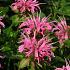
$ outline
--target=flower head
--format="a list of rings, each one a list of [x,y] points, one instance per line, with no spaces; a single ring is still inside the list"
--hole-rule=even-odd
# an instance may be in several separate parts
[[[25,34],[26,33],[30,34],[32,32],[30,31],[36,30],[37,33],[41,33],[43,35],[46,30],[51,31],[52,30],[52,26],[50,24],[47,20],[47,18],[45,18],[45,17],[41,19],[38,17],[35,18],[35,16],[32,20],[32,18],[27,20],[27,21],[24,22],[20,24],[19,28],[23,28]]]
[[[53,26],[56,27],[52,30],[56,30],[55,33],[55,34],[57,37],[59,41],[59,43],[63,43],[64,41],[68,39],[68,32],[67,31],[68,27],[66,23],[65,19],[60,19],[62,20],[55,25]]]
[[[70,70],[70,66],[68,64],[66,67],[64,66],[61,68],[57,68],[54,70]]]
[[[28,38],[24,38],[22,41],[22,44],[19,46],[18,51],[25,54],[26,58],[27,57],[33,56],[35,60],[38,60],[38,62],[44,60],[44,59],[46,56],[50,59],[47,60],[51,60],[52,54],[50,42],[49,44],[46,38],[43,38],[38,41],[36,40],[38,39],[30,38],[32,39]]]
[[[45,57],[48,57],[49,60],[51,60],[52,54],[51,48],[52,46],[51,47],[50,42],[49,44],[46,38],[44,38],[40,39],[37,43],[37,45],[35,49],[35,59],[37,59],[39,63],[39,59],[40,61],[45,59]]]
[[[35,0],[16,0],[16,2],[11,5],[12,10],[14,11],[18,11],[22,13],[26,11],[26,10],[32,13],[33,13],[38,9],[40,9],[38,2]]]
[[[36,60],[39,62],[45,60],[45,57],[48,57],[48,60],[51,60],[52,55],[53,57],[51,48],[52,46],[50,42],[48,35],[45,36],[44,33],[46,30],[51,31],[52,29],[52,27],[48,21],[47,18],[43,17],[45,18],[40,19],[40,17],[32,17],[34,18],[26,19],[28,20],[24,22],[19,25],[19,28],[23,30],[22,31],[21,36],[23,36],[22,41],[20,43],[20,47],[19,45],[18,51],[25,54],[26,58],[27,57],[33,56],[35,61]],[[40,39],[36,37],[42,35],[42,37]]]

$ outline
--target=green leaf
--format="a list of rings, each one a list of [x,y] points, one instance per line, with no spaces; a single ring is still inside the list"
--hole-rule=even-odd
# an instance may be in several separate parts
[[[62,11],[64,15],[70,16],[70,6],[65,6]]]
[[[13,59],[17,59],[21,60],[25,57],[24,56],[20,54],[21,55],[16,54],[18,55],[13,55],[9,58]]]
[[[8,45],[7,47],[3,47],[2,50],[3,52],[10,51],[11,51],[11,49]]]
[[[65,62],[65,61],[62,57],[58,56],[54,56],[56,57],[53,59],[52,58],[51,65],[53,66],[57,66],[55,67],[59,66],[59,67],[63,65]]]
[[[2,16],[6,14],[8,12],[9,8],[7,7],[0,7],[0,16]]]
[[[62,9],[66,4],[66,0],[60,0],[61,6]]]
[[[66,47],[70,48],[70,40],[69,39],[64,42],[64,43]]]
[[[4,31],[4,32],[8,37],[12,37],[13,35],[13,33],[12,28],[6,28]]]
[[[41,18],[46,17],[44,13],[42,12],[39,14]]]
[[[12,22],[14,26],[17,26],[19,23],[19,19],[18,15],[15,15],[11,17]]]
[[[12,22],[14,26],[18,26],[20,23],[24,21],[24,17],[20,17],[17,15],[15,15],[11,17]]]
[[[67,0],[61,0],[61,1],[60,5],[61,3],[59,10],[57,10],[58,13],[64,15],[70,16],[70,3],[68,2],[65,1]],[[68,5],[68,3],[69,3],[69,4]]]
[[[64,59],[58,56],[57,57],[56,55],[55,60],[60,62],[64,62]]]
[[[21,60],[19,65],[19,69],[23,69],[25,67],[29,65],[29,63],[30,59],[28,58],[26,59]]]

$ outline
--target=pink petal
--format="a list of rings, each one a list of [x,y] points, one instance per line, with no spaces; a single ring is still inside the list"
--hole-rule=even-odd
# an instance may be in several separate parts
[[[18,52],[23,52],[24,50],[24,45],[20,45],[18,49]]]

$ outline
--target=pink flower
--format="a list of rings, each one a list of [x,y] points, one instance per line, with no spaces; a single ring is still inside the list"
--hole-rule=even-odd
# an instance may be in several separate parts
[[[39,64],[39,62],[45,60],[45,57],[48,57],[48,60],[51,60],[52,55],[53,57],[52,53],[53,53],[51,49],[52,46],[50,42],[49,44],[50,40],[49,41],[48,36],[44,36],[44,33],[46,30],[51,31],[52,30],[52,26],[50,24],[47,20],[47,18],[43,17],[45,18],[40,19],[40,17],[32,17],[34,18],[26,19],[28,20],[20,24],[19,28],[23,29],[22,30],[22,35],[21,33],[22,37],[22,41],[20,41],[20,45],[18,49],[19,52],[24,53],[26,57],[28,57],[33,56],[34,60],[37,60]],[[39,34],[38,33],[43,36],[42,37],[42,38],[39,39],[35,37]]]
[[[52,30],[52,26],[50,24],[47,20],[47,18],[45,18],[45,17],[41,19],[38,17],[35,18],[35,16],[32,20],[32,18],[27,20],[27,21],[24,22],[20,24],[19,28],[23,28],[24,32],[30,34],[32,32],[30,31],[36,30],[37,33],[45,34],[43,33],[47,30],[51,31]]]
[[[51,49],[52,45],[51,47],[50,42],[49,44],[46,38],[44,38],[40,39],[37,43],[37,45],[35,51],[35,59],[39,60],[38,61],[38,62],[42,60],[45,60],[43,59],[47,56],[49,61],[50,59],[51,61],[52,53]]]
[[[18,51],[22,53],[23,52],[24,53],[26,57],[29,57],[32,56],[36,58],[33,58],[39,62],[43,60],[45,60],[43,59],[47,56],[49,59],[47,60],[51,60],[52,55],[51,46],[48,42],[46,38],[43,38],[38,41],[38,40],[33,37],[34,38],[24,38],[21,43],[23,43],[19,46]]]
[[[33,51],[33,45],[31,39],[27,38],[26,38],[22,40],[22,44],[19,46],[18,51],[20,52],[24,52],[26,54],[26,58],[27,56],[28,58]]]
[[[68,39],[68,34],[67,30],[68,28],[65,20],[63,19],[62,18],[60,23],[59,21],[55,26],[54,24],[55,28],[52,30],[56,30],[55,33],[56,36],[58,37],[59,43],[63,43],[64,41]]]
[[[70,66],[68,64],[66,67],[64,66],[61,68],[57,68],[54,70],[70,70]]]
[[[16,0],[16,2],[11,5],[12,10],[14,11],[18,11],[22,13],[26,11],[26,10],[32,13],[33,13],[38,9],[40,9],[38,2],[35,0]]]
[[[3,17],[1,15],[0,17],[0,28],[3,27],[5,27],[4,23],[2,21]]]

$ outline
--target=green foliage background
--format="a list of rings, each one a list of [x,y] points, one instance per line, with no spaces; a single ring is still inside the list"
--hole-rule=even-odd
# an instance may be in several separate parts
[[[18,53],[17,49],[19,45],[18,43],[20,34],[20,31],[18,30],[18,26],[22,20],[23,22],[24,20],[24,19],[18,12],[18,14],[13,12],[10,7],[10,5],[15,1],[13,0],[0,0],[0,16],[5,16],[3,19],[4,25],[5,23],[5,27],[6,28],[2,29],[2,31],[0,35],[0,55],[4,57],[3,59],[0,59],[0,62],[3,63],[3,68],[4,66],[3,70],[18,70],[19,61],[22,60],[22,64],[23,62],[22,67],[25,67],[23,70],[25,70],[29,67],[26,67],[27,65],[26,66],[27,62],[25,62],[26,64],[23,63],[25,61],[24,56],[23,54]],[[45,16],[49,16],[47,15],[51,14],[51,18],[52,20],[54,19],[58,19],[58,16],[65,17],[67,21],[68,25],[70,25],[70,0],[39,0],[40,3],[44,3],[40,5],[41,9],[41,15],[40,15],[41,17]],[[70,58],[70,53],[69,55],[70,49],[70,40],[66,40],[68,41],[65,41],[65,46],[66,47],[62,48],[53,49],[56,57],[53,59],[52,60],[50,64],[51,65],[49,65],[45,63],[43,64],[43,68],[40,67],[40,65],[36,66],[36,70],[54,70],[55,67],[60,67],[64,65],[65,63],[65,57],[68,61]],[[31,69],[29,66],[30,70],[34,70],[31,66]]]

